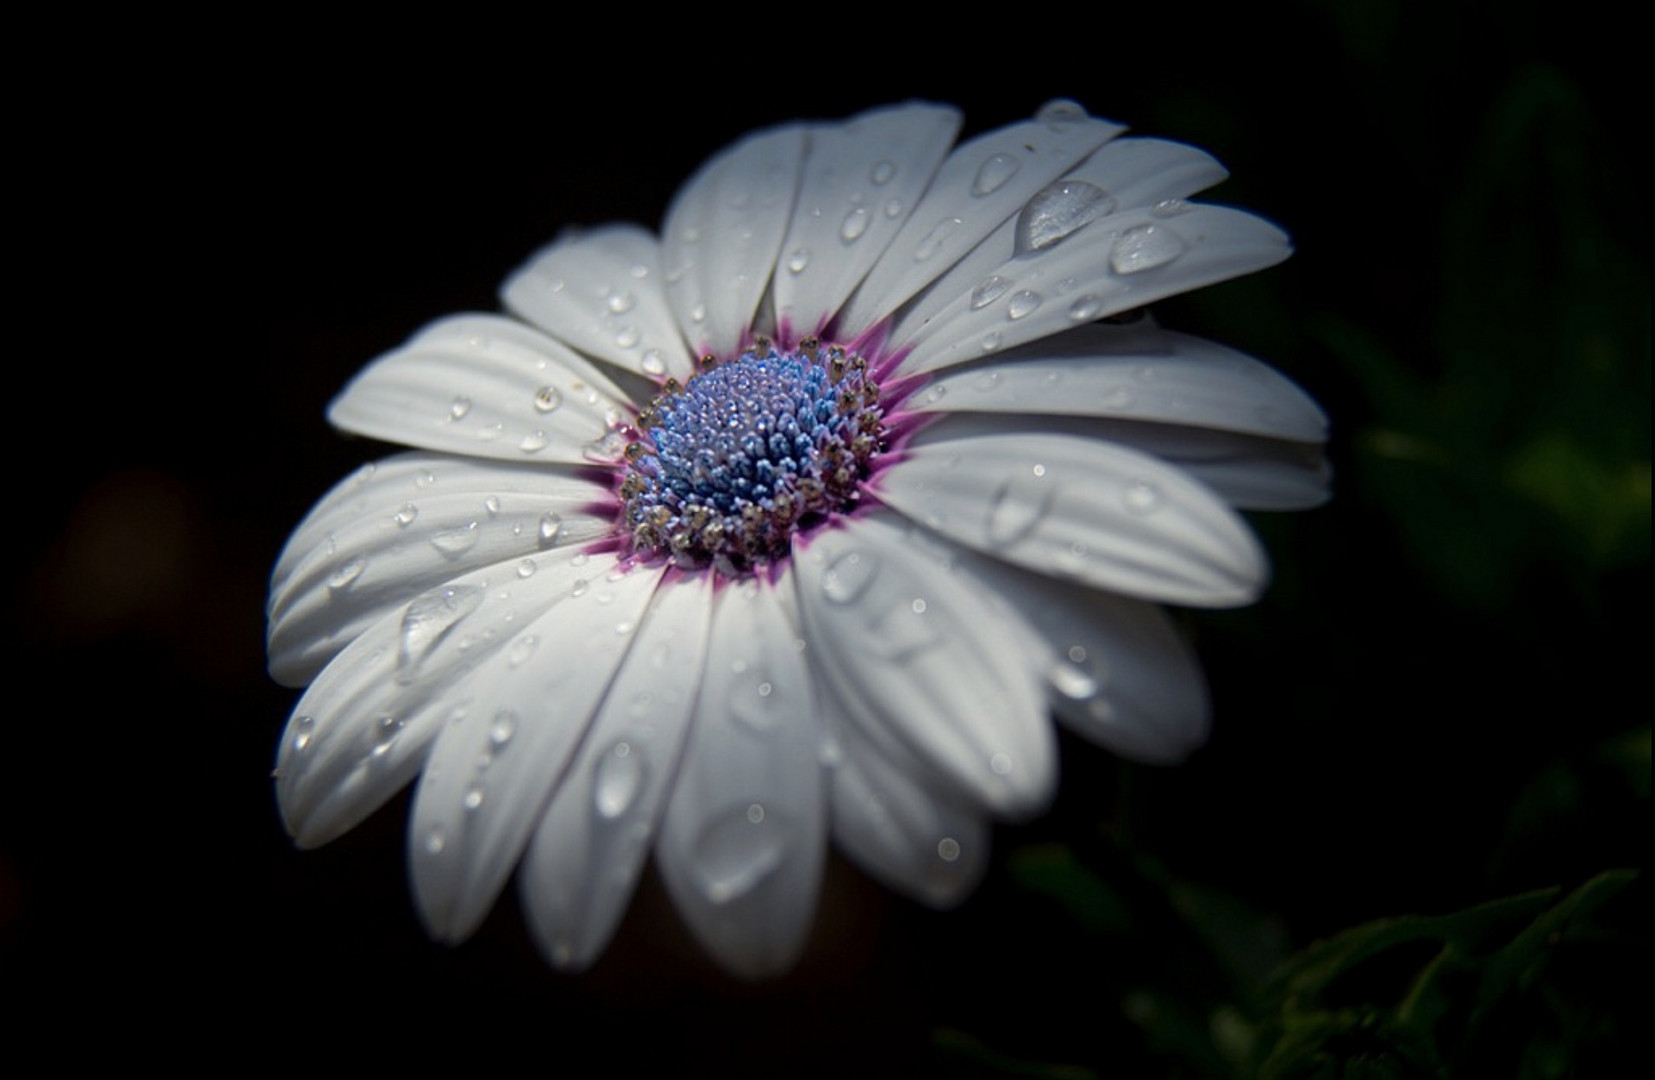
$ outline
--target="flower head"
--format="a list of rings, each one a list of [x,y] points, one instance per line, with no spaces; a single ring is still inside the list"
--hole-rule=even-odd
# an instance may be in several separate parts
[[[918,103],[756,133],[713,159],[677,195],[660,237],[623,225],[567,236],[539,252],[503,288],[512,317],[468,314],[435,323],[365,369],[330,407],[338,427],[418,448],[366,467],[328,494],[294,533],[275,570],[269,609],[271,672],[284,683],[307,685],[278,751],[278,794],[288,828],[307,847],[341,835],[417,776],[408,850],[418,908],[433,935],[454,942],[473,932],[515,871],[535,937],[552,963],[578,969],[603,951],[650,854],[693,932],[731,970],[773,974],[795,960],[809,926],[828,840],[891,887],[936,906],[963,898],[983,868],[989,821],[1038,812],[1055,784],[1053,714],[1087,737],[1136,760],[1177,761],[1203,740],[1209,717],[1200,671],[1158,603],[1221,607],[1252,601],[1266,579],[1265,558],[1235,508],[1296,509],[1325,498],[1324,415],[1272,369],[1229,349],[1119,316],[1174,293],[1274,264],[1290,251],[1278,229],[1246,213],[1184,200],[1225,175],[1207,154],[1174,142],[1120,137],[1123,129],[1058,101],[1032,119],[953,146],[959,115]]]

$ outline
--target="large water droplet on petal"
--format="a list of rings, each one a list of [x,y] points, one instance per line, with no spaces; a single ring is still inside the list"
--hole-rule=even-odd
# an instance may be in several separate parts
[[[411,524],[418,517],[419,511],[418,507],[412,502],[401,505],[394,514],[393,519],[399,527],[405,527]]]
[[[1032,474],[1027,478],[1019,478],[1007,481],[1000,486],[990,501],[986,527],[987,540],[996,545],[1009,545],[1027,536],[1048,513],[1055,491],[1055,486]]]
[[[841,224],[840,233],[841,238],[847,243],[857,240],[866,230],[869,219],[869,214],[866,208],[858,206],[849,211]]]
[[[540,517],[537,529],[537,534],[539,545],[544,548],[553,546],[562,530],[563,524],[561,517],[553,512],[547,512]]]
[[[829,600],[839,603],[850,603],[862,595],[879,571],[878,559],[871,554],[853,551],[840,556],[831,563],[823,577],[822,586],[824,594]]]
[[[547,385],[540,388],[534,397],[533,404],[536,411],[546,413],[554,411],[561,405],[563,398],[557,387],[551,385]]]
[[[327,586],[330,590],[337,591],[346,589],[360,577],[366,568],[367,563],[365,559],[358,557],[349,560],[334,570],[327,580]]]
[[[1113,212],[1116,201],[1103,189],[1086,181],[1064,180],[1049,185],[1033,196],[1020,213],[1015,230],[1015,250],[1020,254],[1044,249],[1056,244],[1097,218]]]
[[[405,685],[416,679],[419,668],[453,628],[478,608],[484,600],[484,590],[479,586],[457,585],[437,589],[420,596],[410,603],[403,614],[398,645],[397,680]]]
[[[1170,263],[1181,255],[1186,248],[1182,239],[1165,226],[1141,225],[1127,230],[1115,241],[1110,253],[1110,265],[1116,273],[1124,275],[1142,272]]]
[[[480,536],[480,530],[477,522],[473,522],[440,531],[431,538],[432,545],[442,554],[449,557],[458,557],[476,546]]]
[[[1000,152],[989,156],[980,166],[973,183],[971,191],[974,196],[981,197],[991,194],[1003,186],[1019,171],[1020,161],[1008,154]]]
[[[704,894],[712,903],[723,904],[749,893],[780,865],[786,853],[792,831],[775,813],[766,813],[758,803],[743,810],[732,809],[708,824],[694,842],[694,868]]]
[[[641,791],[646,775],[647,766],[641,751],[625,741],[618,741],[601,755],[595,768],[593,795],[594,806],[601,817],[611,820],[621,817],[631,808]]]
[[[986,306],[1004,294],[1012,283],[1007,279],[998,275],[993,275],[981,282],[973,291],[970,298],[970,309],[978,310]]]
[[[1007,317],[1012,320],[1020,319],[1032,313],[1041,306],[1043,299],[1040,294],[1031,290],[1021,290],[1011,297],[1007,309]]]

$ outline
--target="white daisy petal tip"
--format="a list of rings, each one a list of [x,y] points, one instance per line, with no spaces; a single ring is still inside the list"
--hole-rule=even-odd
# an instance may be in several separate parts
[[[1205,153],[1089,116],[1076,102],[1051,101],[1030,120],[954,143],[962,118],[950,107],[908,102],[835,123],[795,123],[756,133],[709,160],[670,204],[661,236],[625,224],[569,233],[538,251],[501,288],[507,315],[461,315],[434,322],[364,368],[328,409],[340,429],[413,447],[337,485],[295,531],[271,578],[268,649],[274,678],[306,689],[283,735],[275,772],[281,819],[302,848],[339,837],[414,782],[407,851],[417,912],[433,939],[458,943],[476,931],[514,875],[533,937],[551,965],[574,972],[598,960],[619,924],[648,858],[700,944],[734,975],[755,980],[785,973],[806,949],[829,842],[887,886],[933,908],[959,904],[985,873],[991,822],[1027,819],[1049,806],[1058,779],[1055,720],[1132,761],[1173,764],[1204,743],[1213,714],[1198,664],[1158,604],[1221,607],[1254,601],[1268,578],[1266,555],[1237,509],[1298,509],[1325,498],[1327,418],[1303,390],[1252,358],[1154,326],[1096,321],[1285,259],[1292,247],[1281,229],[1246,212],[1185,201],[1225,175]]]

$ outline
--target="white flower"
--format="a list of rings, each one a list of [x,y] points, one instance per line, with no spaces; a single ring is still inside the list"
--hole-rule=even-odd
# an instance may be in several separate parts
[[[571,235],[542,250],[504,286],[510,317],[465,314],[433,324],[362,372],[330,408],[339,428],[419,448],[366,467],[327,495],[292,536],[271,583],[269,650],[274,677],[306,690],[281,741],[277,788],[288,828],[304,847],[344,833],[417,776],[408,848],[417,907],[434,937],[459,942],[477,927],[514,871],[536,939],[554,965],[579,969],[604,950],[649,853],[695,935],[731,970],[754,977],[784,970],[797,956],[810,923],[828,839],[889,886],[934,906],[963,898],[983,868],[989,821],[1037,812],[1055,784],[1053,713],[1085,736],[1136,760],[1175,762],[1204,740],[1209,716],[1200,670],[1157,603],[1220,607],[1251,602],[1267,577],[1264,556],[1235,508],[1306,508],[1325,498],[1324,414],[1272,369],[1224,347],[1159,329],[1151,320],[1098,322],[1169,295],[1276,263],[1290,252],[1282,232],[1245,212],[1184,201],[1225,174],[1207,154],[1173,142],[1119,137],[1123,129],[1057,101],[1031,119],[951,147],[960,119],[950,108],[916,103],[757,133],[713,159],[677,195],[660,238],[628,225]]]

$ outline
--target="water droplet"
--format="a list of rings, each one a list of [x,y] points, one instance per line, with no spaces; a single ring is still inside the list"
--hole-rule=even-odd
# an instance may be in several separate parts
[[[404,720],[388,715],[382,715],[376,721],[374,727],[374,742],[371,749],[372,756],[381,757],[388,753],[404,726]]]
[[[1183,198],[1168,198],[1157,203],[1151,209],[1151,214],[1156,217],[1165,218],[1177,216],[1188,212],[1190,206]]]
[[[1020,169],[1020,162],[1009,154],[1002,152],[998,152],[986,158],[980,166],[971,188],[972,196],[981,197],[989,195],[1003,187]]]
[[[787,266],[790,271],[795,274],[801,273],[808,266],[811,254],[808,248],[801,247],[794,250],[788,258]]]
[[[550,443],[550,438],[543,429],[537,429],[525,435],[520,441],[518,445],[519,450],[525,453],[537,453],[545,449]]]
[[[1163,497],[1159,489],[1150,482],[1139,480],[1129,484],[1123,496],[1123,500],[1128,509],[1139,514],[1147,514],[1158,508],[1161,504]]]
[[[1035,119],[1054,129],[1059,129],[1085,120],[1087,115],[1083,107],[1074,101],[1066,99],[1055,99],[1045,104],[1037,111]]]
[[[1072,646],[1067,650],[1066,654],[1071,661],[1075,663],[1082,663],[1086,660],[1087,652],[1083,646],[1077,644]]]
[[[610,291],[606,299],[606,306],[608,311],[613,314],[622,314],[632,309],[636,302],[635,296],[628,290]]]
[[[484,507],[486,511],[491,517],[497,515],[501,508],[501,501],[497,495],[490,495],[485,498],[484,503]]]
[[[1040,463],[1036,463],[1031,468],[1032,474],[1037,478],[1043,478],[1046,474],[1046,467]]]
[[[897,198],[891,198],[883,205],[883,212],[888,219],[894,219],[900,217],[903,211],[903,204],[901,200]]]
[[[481,429],[478,434],[479,441],[493,441],[499,438],[504,432],[504,424],[500,421],[492,421]]]
[[[294,751],[302,753],[309,745],[313,736],[316,722],[314,716],[305,715],[295,718],[292,727],[293,731],[292,744]]]
[[[540,388],[536,393],[533,404],[536,411],[546,413],[553,411],[561,405],[563,399],[561,391],[553,385],[547,385]]]
[[[500,709],[495,715],[488,732],[488,742],[495,752],[502,749],[511,741],[517,730],[517,716],[511,709]]]
[[[1094,696],[1100,688],[1098,681],[1092,677],[1090,673],[1078,665],[1069,663],[1059,663],[1053,667],[1049,674],[1050,681],[1056,690],[1071,700],[1082,701]]]
[[[358,557],[349,560],[334,570],[327,580],[327,586],[330,590],[335,591],[346,589],[360,577],[366,568],[367,563],[365,559]]]
[[[980,348],[983,353],[990,353],[1000,348],[1002,341],[1002,335],[998,332],[989,332],[982,337],[980,344]]]
[[[636,326],[628,325],[617,331],[614,336],[615,343],[619,348],[629,349],[637,345],[640,339],[640,334]]]
[[[595,769],[593,796],[595,810],[605,819],[613,820],[625,814],[637,799],[646,778],[646,765],[642,752],[625,741],[618,741],[600,756]]]
[[[430,591],[409,603],[402,616],[398,647],[397,681],[404,684],[411,683],[417,675],[419,668],[456,625],[477,609],[484,600],[484,590],[479,586],[453,585]]]
[[[698,324],[705,321],[707,314],[707,310],[705,304],[696,304],[692,308],[689,314],[692,321]]]
[[[517,640],[510,649],[507,656],[508,664],[512,667],[517,667],[528,661],[536,650],[538,639],[533,635],[525,635]]]
[[[480,537],[478,522],[472,521],[465,525],[443,530],[431,537],[431,544],[442,554],[449,557],[457,557],[475,547]]]
[[[1068,317],[1075,322],[1087,322],[1096,319],[1102,309],[1102,300],[1096,296],[1089,293],[1075,299],[1071,304],[1068,310]]]
[[[627,441],[624,435],[618,431],[610,431],[601,437],[585,444],[582,449],[583,455],[587,460],[600,463],[612,463],[620,459],[624,452]]]
[[[839,603],[850,603],[862,595],[877,574],[879,567],[879,560],[871,554],[853,551],[840,556],[831,563],[824,575],[822,583],[823,592],[829,600]]]
[[[587,552],[578,552],[570,558],[569,565],[575,567],[580,567],[585,565],[589,559]]]
[[[922,395],[921,401],[925,404],[934,404],[944,399],[947,394],[947,387],[939,383],[932,386]]]
[[[1003,753],[995,753],[990,759],[989,766],[996,775],[1007,775],[1012,769],[1013,765],[1010,757]]]
[[[866,230],[869,218],[867,208],[858,206],[849,211],[841,224],[840,233],[841,239],[847,243],[853,242],[859,238]]]
[[[1165,226],[1141,225],[1127,230],[1115,241],[1110,253],[1110,264],[1116,273],[1124,275],[1142,272],[1170,263],[1182,254],[1185,249],[1182,239]]]
[[[417,506],[410,502],[402,505],[393,515],[393,519],[399,527],[405,527],[409,525],[418,517],[419,511]]]
[[[663,354],[657,349],[650,349],[640,358],[640,367],[647,375],[658,376],[664,374],[667,368]]]
[[[696,837],[692,863],[705,896],[714,903],[727,903],[749,893],[780,865],[788,849],[791,831],[777,815],[765,813],[763,807],[755,803],[743,809],[733,808],[719,816]]]
[[[434,827],[427,834],[424,841],[424,850],[431,855],[437,855],[442,853],[446,845],[446,835],[442,828]]]
[[[951,837],[943,837],[937,842],[936,850],[938,857],[945,862],[956,862],[961,855],[961,848],[957,840]]]
[[[540,517],[537,528],[537,534],[539,545],[544,548],[553,546],[561,532],[563,526],[563,522],[560,516],[553,512],[547,512]]]
[[[485,792],[481,783],[473,783],[467,787],[462,799],[462,807],[469,812],[473,812],[479,809],[485,800]]]
[[[533,559],[525,558],[518,563],[515,571],[518,578],[522,579],[526,579],[534,575],[537,571],[538,565]]]
[[[1010,545],[1026,537],[1047,514],[1054,495],[1054,488],[1039,478],[1027,479],[1020,478],[1003,483],[990,501],[986,527],[987,540],[996,545]]]
[[[979,310],[996,300],[1006,292],[1012,282],[1002,276],[994,275],[981,282],[973,291],[970,298],[970,309]]]
[[[469,414],[473,404],[469,397],[457,396],[450,402],[448,417],[450,421],[459,421]]]
[[[916,245],[914,256],[915,261],[923,261],[932,257],[942,248],[948,236],[962,224],[962,218],[950,217],[940,220]]]
[[[1014,250],[1019,254],[1045,249],[1060,242],[1097,218],[1110,214],[1115,208],[1116,202],[1104,189],[1085,181],[1061,180],[1047,186],[1030,199],[1020,213],[1015,230]]]
[[[924,614],[927,609],[927,604],[925,600],[921,598],[917,598],[912,601],[910,607],[914,614]]]
[[[973,389],[986,392],[995,389],[1003,377],[999,371],[984,371],[972,382]]]
[[[572,583],[570,591],[570,597],[577,598],[583,596],[589,591],[589,582],[584,579],[578,579]]]
[[[894,178],[896,171],[896,166],[888,160],[882,160],[875,163],[870,174],[870,178],[875,185],[884,185]]]
[[[1013,321],[1025,317],[1039,308],[1043,301],[1041,296],[1036,292],[1029,290],[1022,290],[1012,296],[1007,306],[1007,317]]]

